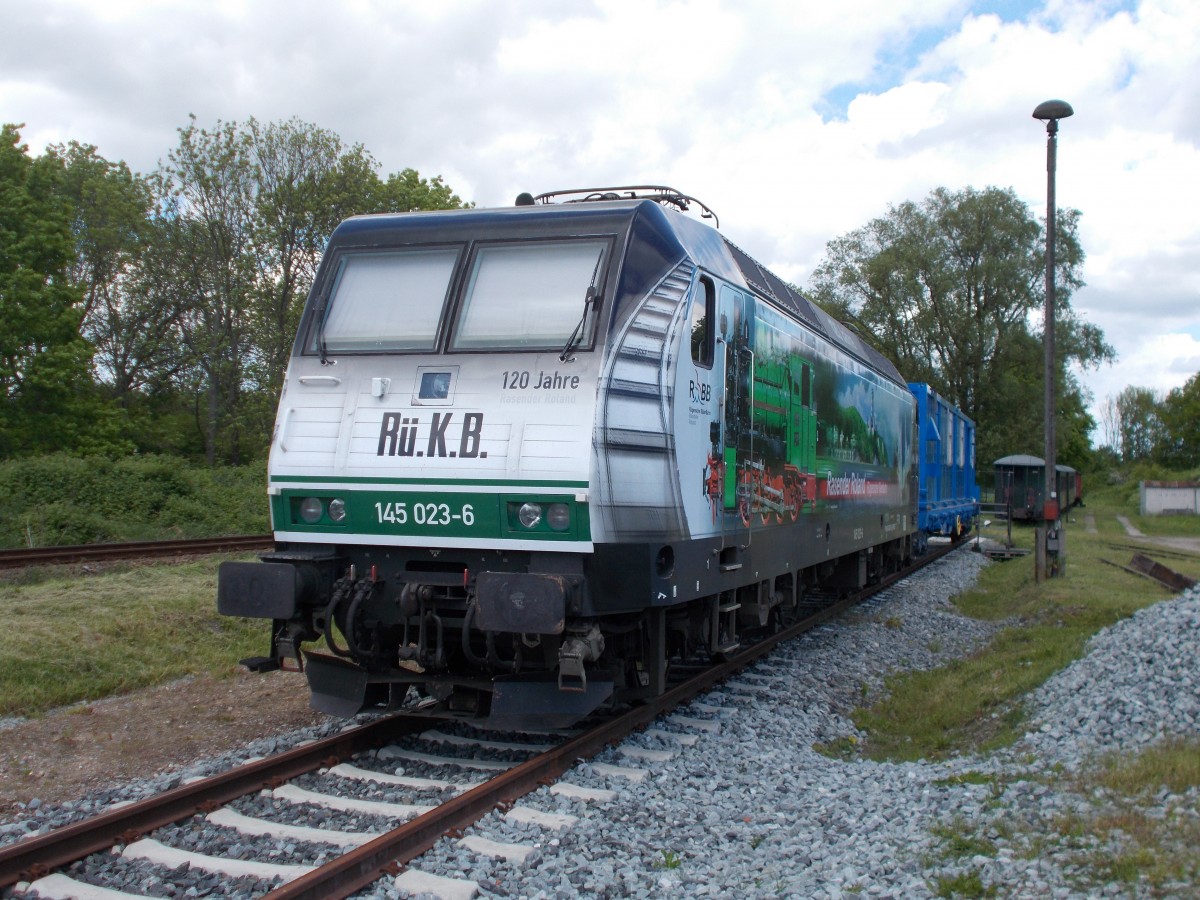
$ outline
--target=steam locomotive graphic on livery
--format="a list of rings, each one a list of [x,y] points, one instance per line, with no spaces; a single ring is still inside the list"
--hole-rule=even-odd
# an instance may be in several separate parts
[[[915,398],[891,362],[707,225],[708,207],[677,191],[653,186],[521,196],[514,207],[351,217],[333,234],[302,318],[278,412],[269,465],[269,492],[276,548],[257,562],[223,563],[217,593],[221,613],[272,619],[271,653],[247,664],[305,670],[315,708],[338,715],[407,702],[436,715],[479,718],[496,727],[562,727],[608,704],[636,701],[664,691],[672,661],[720,658],[747,636],[902,567],[918,542]]]

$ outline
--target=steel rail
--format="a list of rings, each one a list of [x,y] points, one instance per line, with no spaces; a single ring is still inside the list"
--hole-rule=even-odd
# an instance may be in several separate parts
[[[906,569],[826,607],[732,655],[647,702],[601,722],[597,726],[445,802],[438,807],[268,893],[272,900],[344,898],[389,874],[395,874],[449,832],[466,828],[495,808],[506,806],[545,783],[551,782],[581,760],[585,760],[760,659],[779,645],[825,622],[966,543],[962,542],[936,549]],[[239,797],[269,787],[429,727],[429,717],[397,714],[229,771],[4,847],[0,849],[0,890],[23,880],[32,880],[122,841],[127,843],[155,829],[216,808]]]
[[[429,726],[429,718],[401,715],[385,717],[313,743],[300,746],[273,757],[248,763],[197,782],[180,786],[157,795],[0,848],[0,890],[22,880],[31,880],[96,852],[107,850],[116,842],[127,841],[202,811],[207,811],[245,795],[269,787],[343,759]]]
[[[1141,537],[1142,543],[1122,543],[1111,541],[1102,541],[1101,543],[1110,548],[1191,561],[1195,561],[1200,557],[1200,553],[1176,546],[1153,543],[1159,536],[1146,536]]]
[[[469,827],[489,812],[512,802],[558,777],[581,760],[585,760],[703,692],[771,652],[779,644],[805,633],[963,545],[962,541],[930,552],[909,568],[886,578],[862,591],[846,597],[769,636],[652,699],[604,722],[576,737],[493,778],[385,834],[266,894],[268,900],[324,900],[347,897],[386,875],[399,874],[403,866],[432,847],[445,834]]]
[[[210,538],[111,543],[0,550],[0,569],[42,565],[82,563],[119,559],[155,558],[223,552],[237,552],[271,548],[274,543],[272,535],[246,535]]]

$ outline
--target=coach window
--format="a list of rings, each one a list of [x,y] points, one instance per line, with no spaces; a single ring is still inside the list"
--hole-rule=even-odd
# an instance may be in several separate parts
[[[458,248],[434,248],[388,252],[347,254],[342,260],[325,314],[311,348],[313,352],[377,352],[433,349],[436,339],[438,326],[459,252]]]
[[[563,348],[569,341],[574,348],[590,348],[601,302],[610,241],[592,239],[525,242],[481,245],[476,251],[452,343],[453,349],[530,349]]]
[[[712,280],[703,276],[699,281],[693,296],[690,323],[691,352],[693,362],[701,367],[710,368],[713,361],[714,335],[711,325],[714,312],[715,290]]]

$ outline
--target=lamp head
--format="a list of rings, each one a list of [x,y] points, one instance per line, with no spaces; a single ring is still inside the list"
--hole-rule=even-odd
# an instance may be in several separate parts
[[[1032,114],[1034,118],[1041,120],[1058,120],[1072,116],[1074,111],[1070,104],[1061,100],[1048,100],[1038,105]]]

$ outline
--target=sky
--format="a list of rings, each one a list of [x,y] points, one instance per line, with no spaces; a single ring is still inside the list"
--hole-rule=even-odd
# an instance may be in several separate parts
[[[1116,364],[1080,374],[1094,408],[1130,384],[1165,392],[1200,371],[1200,3],[1195,0],[702,0],[344,0],[338,3],[303,0],[0,0],[0,121],[23,124],[22,139],[36,156],[49,144],[76,140],[145,174],[157,168],[194,114],[198,125],[297,118],[367,148],[385,175],[407,168],[442,177],[459,196],[481,207],[510,205],[520,191],[666,183],[715,209],[725,235],[789,282],[806,287],[827,243],[936,188],[1012,188],[1039,219],[1046,211],[1046,131],[1031,111],[1044,100],[1065,99],[1076,113],[1059,124],[1057,205],[1080,210],[1085,284],[1071,299],[1076,313],[1101,328],[1118,355]]]

